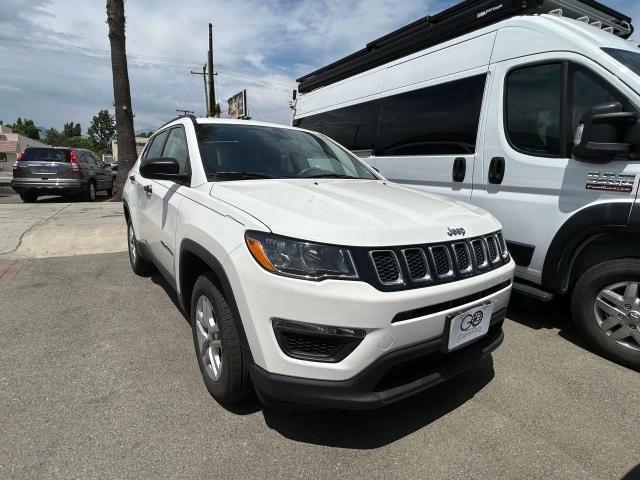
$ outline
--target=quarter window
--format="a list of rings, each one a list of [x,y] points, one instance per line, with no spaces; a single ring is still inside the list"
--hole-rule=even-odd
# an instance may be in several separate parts
[[[162,151],[169,132],[170,131],[166,130],[156,135],[156,136],[151,139],[151,143],[145,155],[145,158],[157,158],[162,156]]]
[[[506,128],[509,140],[516,149],[533,155],[552,156],[560,156],[561,123],[561,95],[563,71],[563,66],[559,63],[552,64],[541,64],[520,68],[511,72],[507,77],[506,86]]]
[[[183,128],[179,127],[171,129],[162,154],[163,157],[174,158],[180,166],[180,174],[188,173],[190,170],[188,149],[186,136]]]

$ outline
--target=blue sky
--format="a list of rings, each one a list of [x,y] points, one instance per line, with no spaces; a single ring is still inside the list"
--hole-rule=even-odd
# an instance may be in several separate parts
[[[193,110],[200,115],[204,113],[203,77],[190,74],[190,70],[201,68],[206,59],[208,21],[214,23],[214,61],[219,72],[216,78],[217,99],[222,100],[241,90],[247,88],[250,114],[260,120],[288,123],[290,119],[288,104],[297,77],[363,47],[365,43],[423,16],[435,13],[456,2],[448,0],[260,0],[184,0],[180,2],[161,0],[129,0],[125,3],[127,16],[127,43],[136,129],[153,129],[175,115],[176,108]],[[10,123],[19,116],[32,118],[38,126],[60,128],[67,121],[80,121],[85,132],[91,118],[98,110],[111,107],[113,98],[104,0],[2,0],[0,24],[0,119]],[[635,18],[640,30],[640,0],[603,0],[606,4]]]

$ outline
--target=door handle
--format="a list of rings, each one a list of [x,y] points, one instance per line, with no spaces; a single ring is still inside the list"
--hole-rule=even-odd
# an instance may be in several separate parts
[[[129,175],[129,181],[130,179],[131,183],[136,183],[136,179],[135,175],[131,175],[130,177]]]
[[[505,168],[505,159],[502,157],[493,157],[490,162],[488,173],[488,179],[490,183],[495,184],[501,184],[503,180],[504,176]]]
[[[149,193],[150,195],[152,192],[152,186],[150,185],[145,185],[143,188],[145,192]]]
[[[454,159],[452,174],[452,178],[454,182],[463,182],[466,174],[466,159],[463,157],[458,157]]]

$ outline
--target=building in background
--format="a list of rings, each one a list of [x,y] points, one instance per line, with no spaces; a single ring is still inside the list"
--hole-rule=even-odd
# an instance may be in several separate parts
[[[138,156],[141,154],[148,140],[149,139],[145,137],[141,137],[135,136],[136,147],[136,151]],[[117,139],[112,139],[112,159],[111,163],[118,164],[118,148]]]
[[[28,147],[35,146],[45,147],[47,145],[41,142],[13,132],[10,128],[5,125],[0,125],[0,169],[6,170],[6,169],[10,168],[17,159],[18,155]]]

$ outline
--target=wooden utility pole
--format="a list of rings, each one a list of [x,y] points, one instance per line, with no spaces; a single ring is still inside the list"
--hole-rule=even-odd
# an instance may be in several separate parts
[[[212,38],[212,25],[213,24],[209,23],[209,34],[208,41],[209,45],[208,54],[208,73],[207,79],[209,94],[208,117],[213,117],[217,115],[215,90],[213,78],[214,74],[213,67],[213,61]]]
[[[205,100],[205,112],[208,112],[209,108],[209,93],[207,81],[207,74],[206,65],[203,65],[202,70],[202,72],[195,71],[191,70],[191,74],[196,75],[202,75],[203,77],[204,88]]]
[[[107,21],[109,30],[114,96],[118,153],[118,168],[116,184],[113,200],[121,201],[123,187],[130,170],[135,162],[137,157],[133,120],[133,113],[131,105],[131,97],[126,53],[124,0],[106,0]]]

